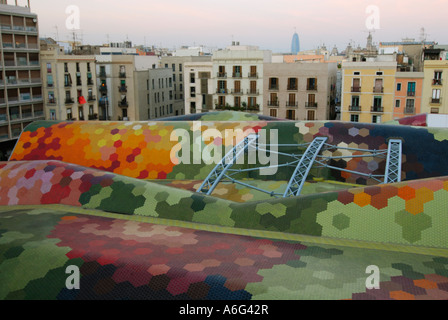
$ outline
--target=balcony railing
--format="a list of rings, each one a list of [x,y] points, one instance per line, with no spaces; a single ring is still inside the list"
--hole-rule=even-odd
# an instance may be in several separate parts
[[[87,100],[90,101],[95,101],[96,100],[96,96],[94,95],[90,95],[92,96],[88,96]]]
[[[270,85],[269,88],[269,90],[275,91],[279,90],[279,86],[277,85]]]
[[[47,104],[51,105],[55,105],[56,103],[56,98],[52,98],[54,99],[49,99],[47,103]]]
[[[297,91],[298,89],[297,85],[293,85],[289,86],[288,84],[287,89],[289,91]]]
[[[218,72],[217,75],[218,78],[227,78],[227,73]]]
[[[317,108],[318,105],[317,102],[305,102],[305,108]]]
[[[74,99],[72,98],[66,98],[65,100],[65,104],[73,104],[74,103]]]
[[[373,93],[383,93],[384,91],[384,87],[374,87],[373,89]]]
[[[127,92],[127,86],[123,85],[119,86],[119,92],[123,93],[126,92]]]
[[[67,87],[72,87],[72,83],[66,83],[65,82],[64,87],[69,88]]]
[[[433,79],[433,80],[432,84],[435,85],[442,85],[442,79]]]
[[[312,91],[317,91],[317,85],[311,85],[313,86],[309,85],[311,86],[307,86],[307,90]]]
[[[248,78],[258,78],[258,73],[248,73]]]
[[[279,106],[279,102],[278,100],[276,101],[268,101],[268,106],[273,107],[277,107]]]
[[[248,89],[247,92],[248,95],[259,95],[259,90],[257,89]]]
[[[101,71],[99,74],[99,77],[102,78],[106,78],[107,76],[105,71]]]
[[[90,86],[94,85],[93,81],[90,79],[87,80],[87,85]]]
[[[103,93],[106,92],[107,92],[107,85],[100,85],[99,90],[99,91]]]
[[[355,87],[351,87],[351,92],[361,92],[361,87],[359,86],[353,86]]]
[[[218,88],[216,91],[217,94],[228,94],[228,89],[224,88]]]
[[[298,106],[298,102],[288,101],[286,103],[286,107],[292,108],[290,107],[297,108]]]
[[[354,106],[350,105],[349,107],[349,111],[358,112],[362,111],[361,110],[361,106]]]
[[[441,104],[442,99],[440,98],[431,98],[430,101],[431,104]]]
[[[243,94],[243,90],[241,89],[232,89],[231,92],[233,94]]]
[[[242,78],[242,74],[239,72],[235,73],[233,73],[232,76],[234,78]]]
[[[407,114],[414,114],[415,112],[415,108],[405,108],[404,113]]]
[[[380,106],[372,106],[371,108],[371,112],[379,113],[383,113],[384,111],[384,107]]]
[[[127,108],[129,105],[127,101],[120,101],[118,104],[118,106],[124,108],[122,107]]]
[[[126,72],[119,72],[119,78],[126,78]]]
[[[407,91],[407,96],[412,97],[416,96],[415,95],[415,91]]]

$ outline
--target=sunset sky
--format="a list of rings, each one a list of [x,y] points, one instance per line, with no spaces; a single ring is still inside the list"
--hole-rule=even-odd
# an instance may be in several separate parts
[[[421,27],[425,28],[428,40],[434,40],[442,44],[448,44],[447,26],[448,0],[316,0],[312,1],[292,0],[160,0],[31,0],[31,10],[39,16],[40,37],[56,37],[57,33],[60,40],[69,40],[73,38],[66,26],[66,21],[69,17],[65,10],[71,5],[79,6],[80,18],[80,29],[77,33],[82,36],[83,43],[94,44],[105,44],[108,39],[113,42],[120,42],[129,39],[135,44],[162,46],[173,49],[185,45],[204,45],[210,47],[225,47],[234,40],[244,44],[256,45],[263,49],[269,49],[275,52],[289,52],[293,33],[296,27],[302,50],[313,49],[324,43],[329,49],[336,45],[341,52],[350,41],[365,46],[367,34],[366,20],[371,19],[371,14],[365,12],[368,6],[375,5],[379,10],[379,29],[373,34],[374,42],[385,41],[399,41],[405,37],[419,39]]]

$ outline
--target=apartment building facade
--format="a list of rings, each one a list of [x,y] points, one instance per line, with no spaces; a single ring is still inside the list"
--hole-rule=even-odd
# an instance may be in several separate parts
[[[213,99],[214,109],[219,109],[237,108],[262,114],[264,109],[263,100],[263,85],[264,63],[271,63],[272,55],[271,51],[265,50],[259,50],[257,47],[233,45],[225,49],[214,52],[212,62],[211,89],[213,93]]]
[[[138,120],[148,120],[161,118],[180,115],[180,112],[183,108],[183,101],[176,100],[174,96],[173,73],[171,68],[157,68],[135,72],[136,95],[135,99],[137,108],[136,111],[136,116]]]
[[[0,142],[12,142],[19,137],[23,129],[32,122],[45,117],[43,102],[39,45],[38,24],[37,15],[32,13],[28,7],[9,5],[3,2],[0,6],[0,117]]]
[[[435,49],[433,54],[435,55],[435,59],[429,59],[424,61],[424,86],[422,100],[422,113],[444,114],[448,114],[448,51],[440,49]]]
[[[393,118],[396,119],[414,115],[421,112],[423,88],[424,76],[424,72],[396,72],[395,95],[395,99],[393,111]]]
[[[295,63],[268,63],[264,65],[263,82],[263,95],[264,107],[263,114],[270,116],[295,120],[328,120],[334,111],[334,107],[336,95],[337,69],[337,63],[315,62],[316,63],[297,62]]]
[[[176,106],[183,106],[180,108],[175,106],[175,113],[179,115],[187,113],[187,105],[185,102],[187,99],[187,84],[186,80],[190,78],[190,74],[186,70],[185,65],[196,62],[201,63],[207,63],[211,61],[211,56],[201,56],[184,55],[180,56],[165,56],[161,58],[160,63],[160,68],[171,68],[173,75],[173,93]]]
[[[185,69],[186,71],[184,76],[185,90],[185,114],[199,113],[206,112],[213,109],[213,100],[212,83],[211,81],[213,69],[213,65],[211,61],[205,61],[203,62],[189,62],[185,63]]]
[[[397,61],[364,61],[362,62],[342,62],[342,68],[343,80],[341,110],[341,120],[354,122],[377,123],[393,120],[394,112],[395,82],[397,65]]]
[[[99,120],[106,120],[132,121],[139,120],[138,115],[138,103],[136,99],[136,91],[135,72],[158,68],[159,62],[158,57],[150,56],[122,55],[95,55],[96,62],[97,82],[99,101],[98,99],[99,109]]]
[[[46,119],[53,120],[98,120],[98,104],[96,82],[96,63],[95,56],[91,55],[65,55],[63,48],[57,45],[46,45],[46,50],[41,50],[41,62],[42,74],[44,81],[43,87]]]

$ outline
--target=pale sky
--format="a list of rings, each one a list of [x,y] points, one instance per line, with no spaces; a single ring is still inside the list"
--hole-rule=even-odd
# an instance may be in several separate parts
[[[58,36],[59,40],[69,40],[73,38],[65,23],[72,16],[66,12],[67,8],[74,5],[79,8],[79,29],[77,33],[82,39],[84,44],[102,44],[108,41],[121,42],[127,39],[137,45],[141,44],[161,46],[173,49],[185,45],[189,46],[200,45],[222,48],[237,40],[242,44],[254,45],[277,52],[289,52],[294,29],[299,34],[301,50],[313,49],[324,43],[329,50],[336,44],[340,52],[344,50],[349,42],[365,46],[368,33],[367,25],[378,27],[373,34],[374,42],[387,41],[399,41],[406,37],[420,39],[420,28],[425,28],[428,40],[436,41],[440,44],[448,44],[448,0],[259,0],[73,0],[31,0],[31,10],[39,16],[40,37],[54,37]],[[378,10],[366,12],[369,6],[374,6]],[[19,4],[26,2],[19,0]]]

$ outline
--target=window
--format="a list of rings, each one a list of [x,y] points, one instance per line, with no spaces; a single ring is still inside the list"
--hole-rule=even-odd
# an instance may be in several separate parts
[[[175,65],[173,62],[172,67],[172,71],[175,72],[175,68],[176,70]]]
[[[51,75],[47,75],[47,86],[49,87],[53,87],[54,83],[53,85],[53,76]]]
[[[90,63],[87,63],[87,71],[90,72],[91,72]]]
[[[237,107],[241,107],[241,97],[239,96],[235,96],[234,99],[234,106]]]
[[[64,72],[69,72],[68,69],[68,63],[64,63]]]
[[[297,78],[288,78],[288,90],[297,90]]]
[[[71,120],[72,118],[72,109],[71,108],[67,108],[67,120]]]
[[[360,74],[359,70],[357,73],[355,70],[354,75],[360,75]]]
[[[351,114],[353,115],[350,115],[350,122],[359,122],[359,115],[355,114]]]
[[[190,90],[190,97],[192,97],[192,98],[196,97],[195,87],[191,87]]]
[[[173,113],[173,104],[170,104],[170,113]]]
[[[77,61],[76,66],[76,72],[80,72],[80,65]]]
[[[359,89],[361,89],[360,84],[361,83],[360,80],[362,79],[358,78],[354,78],[353,81],[352,93],[353,92],[358,92],[362,91]]]
[[[376,96],[374,97],[373,106],[376,107],[381,107],[382,105],[382,97],[378,96]]]
[[[373,115],[372,118],[372,123],[381,123],[381,116],[379,115]]]
[[[182,72],[182,64],[179,64],[179,72]]]
[[[286,113],[286,118],[292,120],[296,120],[295,117],[295,110],[287,110]]]
[[[401,103],[401,101],[400,100],[396,100],[395,103],[395,107],[398,108],[400,107]]]
[[[359,105],[360,97],[358,96],[352,96],[352,103],[351,105],[355,107],[359,107]]]
[[[308,110],[307,113],[307,120],[310,121],[314,121],[315,119],[315,110]]]
[[[405,113],[408,114],[412,114],[416,111],[414,110],[415,100],[413,99],[408,99],[406,100],[406,104]]]
[[[397,91],[401,91],[402,85],[401,83],[397,83],[397,90],[396,88]]]
[[[440,103],[440,94],[441,90],[439,89],[433,89],[432,94],[432,98],[431,102],[434,103]]]
[[[190,83],[195,83],[195,74],[194,73],[190,73]]]
[[[317,79],[315,78],[308,78],[307,81],[307,90],[317,90]]]
[[[378,93],[383,93],[383,79],[375,79],[375,85],[373,89],[373,92]]]
[[[277,117],[277,109],[270,109],[270,116],[273,117]]]
[[[240,78],[242,75],[242,71],[241,73],[242,67],[240,66],[234,66],[233,69],[233,77]]]
[[[47,63],[47,73],[52,73],[52,70],[51,63]]]
[[[278,78],[269,78],[269,89],[272,90],[276,90],[280,89],[278,87]]]
[[[376,72],[377,77],[378,76],[382,76],[383,74],[383,72]]]
[[[409,96],[413,96],[411,97],[415,96],[416,87],[416,83],[414,82],[408,82],[407,95]]]
[[[94,115],[94,106],[93,105],[89,105],[89,115]]]

